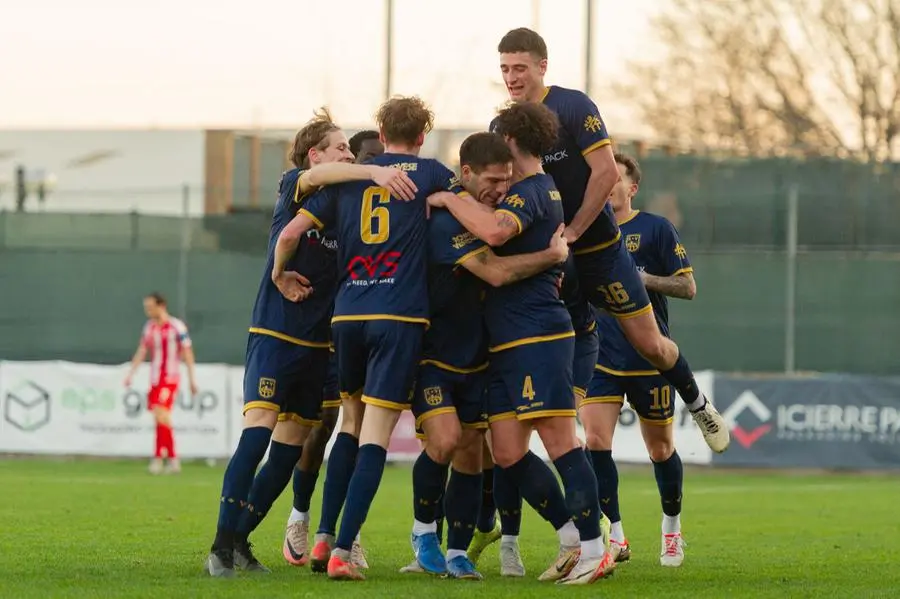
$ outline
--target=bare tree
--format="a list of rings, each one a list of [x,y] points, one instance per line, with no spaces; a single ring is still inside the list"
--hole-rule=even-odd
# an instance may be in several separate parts
[[[670,0],[671,8],[654,21],[654,30],[668,51],[661,63],[632,63],[630,82],[618,90],[637,105],[644,120],[660,136],[675,144],[760,155],[854,155],[866,160],[883,160],[900,152],[900,0]]]

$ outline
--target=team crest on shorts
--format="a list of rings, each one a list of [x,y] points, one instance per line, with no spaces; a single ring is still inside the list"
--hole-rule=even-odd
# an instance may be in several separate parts
[[[625,245],[627,250],[632,253],[637,251],[640,248],[641,234],[630,234],[626,236],[625,241]]]
[[[261,377],[259,380],[258,391],[259,396],[264,399],[270,399],[275,396],[276,386],[276,380],[272,378]]]
[[[428,387],[423,390],[424,396],[426,403],[430,406],[439,406],[443,401],[442,392],[441,388],[437,386]]]

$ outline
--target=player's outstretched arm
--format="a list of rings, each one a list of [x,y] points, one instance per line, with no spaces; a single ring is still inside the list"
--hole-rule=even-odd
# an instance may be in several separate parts
[[[569,254],[568,244],[564,236],[564,225],[560,225],[547,248],[539,252],[509,256],[498,256],[488,249],[468,257],[460,264],[474,275],[491,285],[497,287],[508,285],[533,276],[565,261]]]
[[[438,192],[428,197],[429,206],[440,208],[446,208],[467,230],[492,247],[497,247],[502,245],[512,238],[521,233],[518,223],[507,213],[503,211],[496,211],[480,203],[468,194],[456,194],[449,192]]]
[[[321,186],[357,180],[372,180],[379,186],[387,188],[395,197],[407,201],[414,201],[417,188],[407,173],[398,169],[373,165],[361,165],[338,162],[332,162],[318,165],[300,174],[300,194],[306,194]]]
[[[566,231],[566,238],[571,243],[577,240],[593,223],[602,212],[612,190],[620,177],[611,147],[607,145],[593,150],[583,156],[591,169],[591,174],[587,184],[581,206],[572,219]]]
[[[308,280],[297,272],[285,272],[286,265],[296,251],[301,237],[318,225],[309,214],[302,210],[285,226],[280,234],[274,250],[274,262],[271,277],[273,282],[286,299],[297,302],[307,298],[313,291]]]
[[[669,276],[660,276],[652,275],[640,270],[640,274],[646,288],[650,291],[654,291],[670,297],[689,300],[694,299],[697,290],[695,281],[692,272],[682,272]]]

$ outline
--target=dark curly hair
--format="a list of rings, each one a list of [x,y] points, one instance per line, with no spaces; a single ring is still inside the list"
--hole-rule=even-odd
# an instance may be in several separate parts
[[[495,131],[501,135],[513,139],[521,152],[537,157],[541,157],[553,149],[558,139],[559,121],[555,113],[542,103],[526,102],[518,102],[500,111],[495,123]]]

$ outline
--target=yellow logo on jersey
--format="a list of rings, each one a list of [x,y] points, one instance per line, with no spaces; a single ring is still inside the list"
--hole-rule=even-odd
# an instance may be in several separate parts
[[[439,406],[443,401],[442,392],[441,388],[437,386],[429,387],[423,389],[424,398],[427,404],[432,407]]]
[[[275,396],[276,386],[276,380],[272,378],[260,377],[258,385],[258,393],[261,399],[270,399]]]
[[[602,129],[603,125],[602,121],[598,115],[590,115],[585,118],[583,125],[585,130],[594,133],[598,132]]]
[[[641,234],[628,234],[625,239],[625,245],[627,250],[632,253],[637,251],[640,248]]]
[[[450,178],[448,185],[448,188],[452,188],[461,185],[460,180],[456,175],[455,175]]]
[[[466,232],[453,236],[451,240],[452,247],[455,249],[461,249],[477,240],[477,237],[473,234],[469,232]]]
[[[675,255],[679,258],[684,259],[686,256],[686,251],[683,245],[679,243],[675,245],[674,251]]]
[[[389,168],[394,168],[403,171],[408,172],[412,172],[417,171],[418,164],[414,162],[401,162],[388,165]]]
[[[561,201],[561,195],[559,191],[554,189],[549,191],[549,196],[552,201]]]
[[[524,207],[524,200],[517,194],[512,194],[514,195],[508,196],[504,199],[504,203],[509,205],[513,207],[519,208]]]

